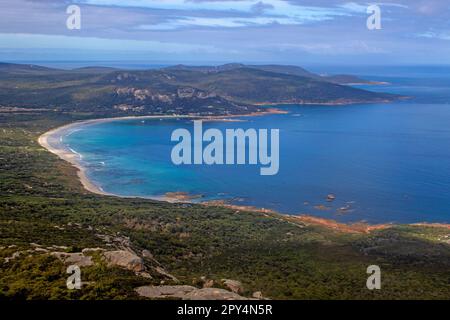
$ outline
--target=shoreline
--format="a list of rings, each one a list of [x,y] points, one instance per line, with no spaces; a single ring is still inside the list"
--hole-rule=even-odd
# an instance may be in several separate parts
[[[314,106],[348,106],[362,104],[379,104],[392,103],[395,99],[384,99],[386,100],[363,101],[342,101],[336,100],[338,101],[322,102],[301,101],[287,102],[278,102],[274,103],[270,102],[266,102],[254,103],[255,106],[266,106],[271,107],[269,106],[286,105],[291,105]],[[397,98],[400,100],[402,98]]]
[[[75,127],[80,123],[76,122],[71,124],[65,125],[51,130],[39,136],[38,140],[38,144],[50,152],[56,155],[61,159],[69,163],[77,169],[77,175],[84,188],[88,191],[96,194],[107,195],[101,188],[94,185],[87,177],[85,173],[85,168],[80,165],[75,159],[77,155],[73,152],[61,149],[57,149],[50,144],[48,140],[55,134],[65,129],[69,129]]]
[[[105,192],[102,188],[91,181],[87,176],[87,170],[80,162],[82,156],[69,148],[57,148],[48,140],[55,139],[60,142],[65,132],[83,126],[123,120],[168,119],[175,119],[179,118],[188,119],[200,119],[206,121],[235,121],[229,118],[259,116],[270,114],[287,114],[290,112],[283,110],[269,107],[266,111],[237,115],[210,116],[192,115],[164,115],[130,116],[93,119],[77,121],[50,130],[40,135],[37,140],[40,146],[67,162],[77,169],[77,176],[83,187],[87,191],[98,195],[129,199],[141,199],[159,201],[163,201],[171,203],[183,203],[198,204],[206,206],[219,206],[237,210],[256,212],[263,214],[277,214],[289,221],[296,221],[327,228],[347,233],[369,233],[372,231],[385,229],[395,225],[401,225],[398,223],[387,223],[369,224],[362,221],[356,222],[343,223],[330,219],[309,215],[301,215],[283,214],[271,209],[238,205],[227,203],[223,200],[213,200],[201,202],[192,201],[201,197],[192,196],[182,191],[167,192],[164,196],[126,196]],[[416,222],[404,224],[412,226],[435,227],[446,228],[450,229],[450,224],[442,223]]]
[[[83,126],[122,120],[147,119],[174,118],[188,118],[191,116],[175,116],[149,116],[135,117],[137,116],[108,118],[92,119],[73,122],[50,130],[39,136],[38,143],[44,148],[57,156],[61,159],[69,163],[77,169],[77,175],[84,189],[92,193],[105,196],[110,196],[124,198],[139,198],[132,196],[127,197],[106,192],[99,186],[92,182],[87,176],[85,167],[80,162],[80,155],[72,150],[61,147],[60,149],[56,147],[48,140],[55,139],[55,134],[58,141],[63,137],[65,132]],[[167,201],[164,197],[155,197],[157,196],[145,198],[145,199]]]
[[[184,115],[158,115],[136,116],[129,116],[105,118],[82,120],[63,125],[59,127],[50,130],[40,135],[37,140],[40,146],[44,148],[48,151],[56,155],[61,159],[69,163],[77,169],[77,175],[84,189],[92,193],[105,196],[109,196],[123,198],[140,198],[149,200],[164,201],[172,203],[183,202],[195,203],[186,199],[180,199],[176,196],[173,197],[169,195],[159,196],[150,196],[146,197],[140,196],[126,196],[105,192],[102,188],[91,181],[87,176],[87,170],[80,162],[81,156],[69,148],[59,147],[55,146],[50,140],[57,140],[56,144],[61,143],[61,138],[71,129],[76,130],[78,127],[116,121],[127,120],[162,119],[200,119],[204,121],[238,121],[231,118],[243,117],[262,116],[270,114],[288,114],[288,111],[275,108],[268,108],[264,111],[248,113],[249,114],[235,115],[205,116],[192,114]],[[178,193],[175,190],[174,194]]]

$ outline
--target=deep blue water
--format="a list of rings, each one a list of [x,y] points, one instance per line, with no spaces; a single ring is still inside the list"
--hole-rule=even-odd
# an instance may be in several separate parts
[[[174,166],[169,155],[175,143],[170,141],[171,132],[180,126],[192,130],[192,121],[184,119],[156,120],[125,120],[86,126],[64,138],[64,143],[83,155],[83,161],[88,169],[88,176],[106,191],[120,195],[149,196],[162,195],[169,191],[184,191],[194,194],[202,194],[205,199],[226,199],[238,204],[269,208],[292,214],[310,214],[346,222],[364,220],[371,223],[392,222],[450,222],[450,67],[393,68],[355,69],[352,73],[376,80],[390,81],[391,85],[362,87],[372,90],[396,93],[413,96],[409,101],[386,104],[375,104],[344,106],[283,106],[290,114],[243,118],[244,122],[205,122],[204,129],[214,127],[223,131],[227,128],[280,128],[280,172],[274,176],[259,176],[259,166]],[[326,202],[326,196],[331,193],[336,195],[335,202]],[[326,205],[327,210],[317,209],[318,205]],[[348,208],[344,212],[340,211],[342,207]]]

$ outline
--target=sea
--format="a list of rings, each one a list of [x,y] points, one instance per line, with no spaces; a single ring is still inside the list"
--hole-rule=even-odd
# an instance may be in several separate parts
[[[260,167],[253,165],[174,165],[171,159],[171,152],[176,142],[170,141],[174,129],[183,128],[193,132],[193,121],[185,118],[120,120],[82,126],[62,137],[63,144],[81,155],[80,163],[86,168],[86,173],[90,180],[106,192],[123,196],[158,197],[170,192],[185,192],[198,197],[195,201],[221,200],[231,204],[269,209],[292,215],[306,214],[346,222],[389,223],[450,222],[450,66],[399,66],[351,67],[315,66],[310,70],[322,74],[352,74],[371,80],[388,82],[384,85],[358,85],[362,89],[400,94],[411,98],[391,103],[325,106],[321,105],[279,105],[289,113],[236,118],[243,121],[209,121],[203,123],[204,130],[215,127],[223,132],[227,129],[280,129],[280,159],[278,175],[260,176]]]

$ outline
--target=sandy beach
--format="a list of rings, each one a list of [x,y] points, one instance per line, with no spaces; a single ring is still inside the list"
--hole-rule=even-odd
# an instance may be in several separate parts
[[[38,143],[43,147],[60,158],[68,162],[77,168],[77,174],[80,181],[85,189],[90,192],[101,195],[125,198],[143,198],[153,200],[172,202],[192,202],[192,200],[169,195],[144,197],[140,196],[123,196],[105,192],[102,188],[96,185],[87,177],[86,170],[81,163],[81,155],[77,153],[61,143],[61,138],[65,135],[69,134],[81,127],[101,123],[124,120],[168,119],[175,119],[179,118],[190,119],[200,119],[206,121],[236,121],[232,118],[255,116],[261,116],[271,114],[285,114],[289,112],[274,108],[268,108],[265,111],[239,115],[210,116],[190,115],[160,115],[138,116],[132,116],[109,118],[93,119],[74,122],[51,130],[41,135],[38,139]]]
[[[62,137],[84,126],[113,121],[139,119],[139,120],[152,119],[172,119],[176,118],[195,119],[199,119],[209,121],[230,121],[231,118],[250,116],[260,116],[268,114],[286,114],[284,110],[268,108],[267,111],[242,115],[220,116],[216,116],[204,117],[196,115],[169,115],[165,116],[159,115],[134,117],[136,116],[96,119],[74,122],[51,130],[41,135],[38,139],[39,144],[47,150],[73,165],[77,170],[78,177],[84,188],[89,192],[101,195],[123,198],[138,198],[175,203],[198,203],[207,206],[221,206],[236,210],[249,211],[258,212],[262,214],[279,214],[278,212],[268,209],[245,206],[234,205],[222,200],[210,201],[201,201],[201,195],[191,195],[182,191],[169,192],[161,196],[150,196],[146,197],[138,196],[124,196],[106,192],[100,187],[90,181],[86,174],[86,170],[81,163],[82,156],[69,148],[62,144]],[[368,233],[372,231],[391,227],[393,224],[380,224],[370,225],[364,222],[350,224],[337,222],[333,220],[302,214],[298,216],[288,215],[283,215],[287,219],[292,219],[299,222],[321,226],[342,232],[351,233]],[[423,222],[412,224],[421,226],[450,228],[450,224],[432,223]]]
[[[69,130],[83,124],[81,123],[73,123],[65,126],[54,129],[45,133],[39,137],[38,141],[40,145],[48,150],[62,159],[70,163],[78,169],[77,172],[79,178],[84,188],[90,192],[103,195],[110,195],[105,192],[99,187],[94,184],[87,178],[85,170],[80,164],[79,161],[81,160],[78,154],[64,148],[59,148],[52,145],[49,140],[55,136],[60,136],[60,132],[64,130]]]
[[[102,188],[90,181],[86,174],[86,170],[80,162],[81,160],[81,156],[69,148],[62,145],[61,140],[62,136],[76,130],[80,127],[88,125],[92,125],[100,123],[122,120],[144,119],[159,119],[182,118],[198,118],[198,117],[187,115],[176,115],[162,116],[123,117],[109,118],[95,119],[71,123],[51,130],[41,135],[38,139],[38,143],[43,147],[60,158],[68,162],[77,168],[77,174],[80,181],[85,189],[90,192],[101,195],[120,197],[126,198],[122,196],[105,192]],[[146,197],[146,199],[174,202],[175,200],[163,196],[159,197]]]

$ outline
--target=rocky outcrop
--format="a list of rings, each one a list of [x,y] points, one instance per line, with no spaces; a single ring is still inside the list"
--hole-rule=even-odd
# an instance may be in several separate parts
[[[87,256],[80,252],[76,253],[56,252],[52,252],[51,254],[59,259],[66,264],[72,265],[76,265],[80,267],[92,266],[94,263],[91,256]]]
[[[129,251],[121,250],[115,251],[108,251],[103,253],[103,257],[107,262],[109,266],[117,266],[122,267],[135,272],[141,272],[145,271],[145,268],[143,259],[135,254]]]
[[[200,289],[194,290],[185,295],[183,299],[188,300],[250,300],[247,298],[239,295],[233,292],[228,291],[223,289],[213,288],[204,288]]]
[[[144,249],[143,251],[142,249],[142,257],[145,258],[149,259],[154,260],[154,257],[152,253],[148,250]]]
[[[214,280],[206,280],[203,284],[203,288],[211,288],[213,287],[215,283],[214,284]]]
[[[176,286],[144,286],[136,288],[135,291],[141,296],[154,299],[157,298],[163,299],[166,298],[176,298],[186,300],[248,300],[248,298],[244,297],[232,292],[223,289],[213,288],[205,288],[199,289],[192,286],[182,285]]]
[[[188,87],[181,87],[183,88],[178,88],[177,93],[178,97],[181,98],[192,98],[194,95],[196,91],[194,88]]]
[[[155,269],[156,272],[176,282],[178,282],[178,279],[174,276],[169,273],[161,267],[157,266]]]
[[[21,252],[16,252],[12,254],[13,255],[9,257],[5,257],[4,260],[5,263],[9,263],[10,261],[15,259],[19,257],[21,254]]]
[[[233,292],[236,293],[242,293],[244,290],[241,282],[236,280],[226,279],[222,279],[222,282],[224,286],[225,286]]]
[[[182,87],[177,89],[177,94],[178,98],[184,99],[189,98],[196,98],[203,99],[212,98],[218,96],[214,93],[210,93],[203,91],[190,87]]]
[[[167,103],[172,103],[176,97],[174,94],[165,94],[157,92],[153,90],[146,89],[142,89],[131,87],[119,87],[121,88],[116,88],[115,92],[118,96],[130,98],[134,99],[137,102],[141,102],[146,100],[157,101]]]
[[[133,271],[137,275],[148,279],[152,279],[152,275],[148,272],[151,270],[177,283],[178,279],[172,275],[159,265],[155,266],[148,265],[150,263],[159,264],[154,258],[152,254],[147,250],[142,250],[142,257],[134,253],[132,249],[127,246],[125,249],[109,251],[103,248],[86,248],[82,250],[82,252],[73,253],[61,252],[51,252],[51,254],[59,259],[66,264],[72,264],[80,267],[91,266],[95,264],[91,255],[95,254],[99,254],[103,261],[107,263],[108,267],[118,267]],[[120,243],[126,246],[129,243],[121,241]],[[17,257],[15,256],[7,259],[8,261]],[[34,248],[37,249],[45,250],[42,248]],[[147,261],[147,266],[145,265],[145,261]]]
[[[182,285],[172,286],[166,285],[168,286],[144,286],[136,288],[135,291],[141,296],[149,298],[177,298],[182,299],[189,293],[198,289],[192,286]]]
[[[98,248],[84,248],[82,251],[83,254],[85,254],[97,252],[101,252],[106,251],[106,249],[97,247]]]

